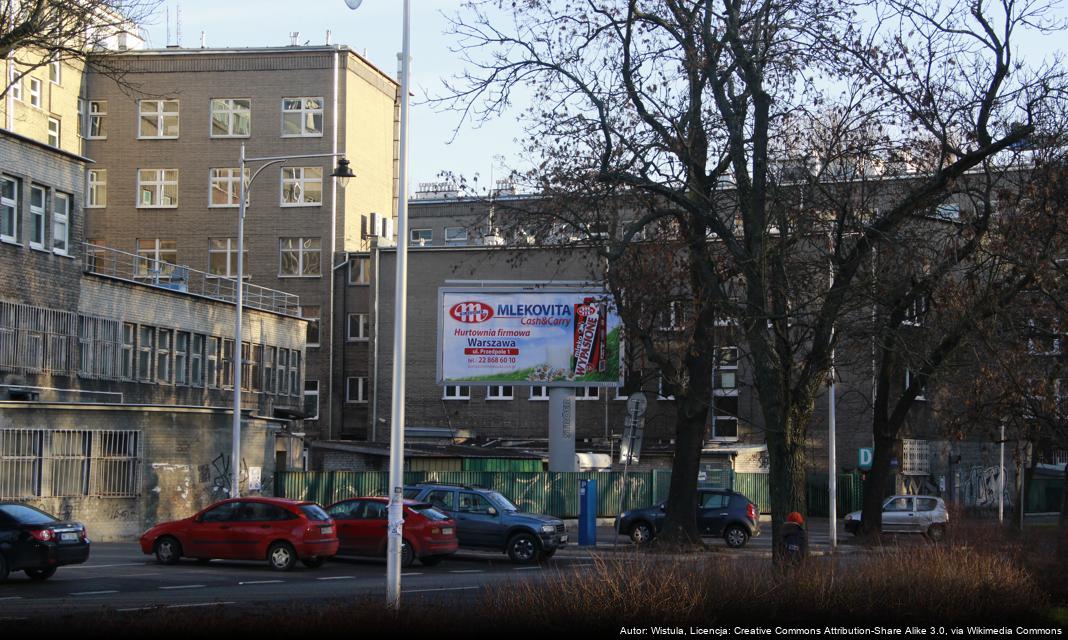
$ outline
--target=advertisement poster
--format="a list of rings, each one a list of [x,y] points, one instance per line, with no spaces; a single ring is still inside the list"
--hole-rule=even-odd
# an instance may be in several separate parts
[[[604,291],[580,290],[439,289],[439,331],[438,384],[476,383],[540,386],[619,386],[621,382],[619,361],[621,324],[610,298]]]

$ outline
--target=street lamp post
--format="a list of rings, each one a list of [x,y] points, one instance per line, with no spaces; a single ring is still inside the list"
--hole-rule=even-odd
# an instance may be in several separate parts
[[[239,214],[237,240],[237,275],[235,289],[235,319],[233,365],[233,407],[231,473],[231,497],[239,497],[240,458],[242,365],[243,295],[243,247],[244,225],[247,207],[248,190],[257,176],[267,167],[295,159],[334,157],[339,157],[336,167],[330,175],[338,179],[339,184],[343,189],[349,178],[354,177],[348,162],[341,154],[335,153],[246,158],[245,145],[240,146],[239,175]],[[250,177],[246,182],[245,178],[246,164],[250,162],[263,162]]]
[[[387,555],[387,605],[396,610],[400,605],[401,561],[403,516],[403,457],[405,414],[406,315],[408,218],[407,183],[408,132],[410,79],[410,0],[404,0],[402,50],[400,57],[400,88],[398,97],[400,102],[398,177],[398,206],[393,368],[392,388]],[[350,9],[357,9],[363,0],[344,0]]]

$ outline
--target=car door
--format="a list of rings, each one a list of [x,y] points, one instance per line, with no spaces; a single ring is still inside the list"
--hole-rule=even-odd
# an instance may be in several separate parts
[[[367,500],[359,519],[354,521],[354,525],[352,533],[352,542],[356,555],[381,555],[388,532],[388,505],[384,502]]]
[[[288,537],[287,523],[298,517],[276,505],[254,501],[244,501],[237,504],[234,521],[230,530],[230,538],[235,559],[260,559],[266,555],[267,545],[275,539]]]
[[[914,499],[909,496],[896,496],[891,498],[884,503],[882,521],[882,531],[890,533],[904,533],[912,530],[915,518],[914,507]]]
[[[421,501],[429,503],[439,510],[450,516],[456,523],[456,530],[459,544],[465,546],[473,546],[469,539],[469,533],[467,529],[461,525],[457,508],[458,499],[457,496],[458,491],[449,489],[435,489],[428,492]]]
[[[200,558],[232,558],[234,553],[234,546],[231,542],[232,529],[235,524],[237,502],[225,502],[203,512],[189,524],[185,536],[180,539],[185,555]]]
[[[359,528],[357,521],[362,517],[363,511],[367,503],[361,500],[350,500],[332,506],[328,512],[334,520],[337,527],[339,542],[339,555],[348,555],[356,553],[356,534]]]
[[[919,532],[926,532],[931,525],[935,523],[938,503],[937,498],[916,498],[915,513],[915,530]]]
[[[485,497],[475,492],[467,491],[461,491],[459,495],[459,504],[455,518],[457,522],[458,530],[466,532],[466,544],[473,546],[486,547],[498,547],[504,544],[502,528],[500,524],[500,514]]]
[[[722,531],[729,513],[728,509],[730,496],[721,492],[703,491],[698,494],[697,524],[701,534],[718,536]]]

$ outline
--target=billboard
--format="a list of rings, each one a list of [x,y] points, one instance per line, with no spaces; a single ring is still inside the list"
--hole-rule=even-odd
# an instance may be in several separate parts
[[[620,363],[621,323],[610,297],[603,290],[577,289],[446,288],[439,289],[438,349],[437,384],[474,383],[561,387],[594,386],[616,387],[621,385]]]

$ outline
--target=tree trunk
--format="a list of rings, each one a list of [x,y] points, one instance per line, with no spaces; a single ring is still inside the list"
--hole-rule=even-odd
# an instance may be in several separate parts
[[[867,479],[864,485],[864,491],[860,530],[859,534],[864,536],[879,535],[881,528],[882,505],[888,495],[894,493],[890,486],[892,482],[891,463],[895,446],[895,438],[886,435],[886,428],[877,417],[874,431],[874,445],[872,466],[867,475]]]
[[[706,413],[702,413],[698,416],[686,416],[685,403],[680,403],[677,420],[675,453],[672,466],[672,472],[666,509],[666,517],[659,536],[661,544],[682,546],[701,544],[696,522],[697,500],[697,484],[703,440]]]
[[[767,441],[769,453],[769,488],[772,516],[772,536],[773,558],[778,561],[781,557],[780,528],[789,513],[795,511],[806,515],[806,480],[804,436],[810,416],[809,412],[794,411],[789,414],[781,428],[768,430]]]

